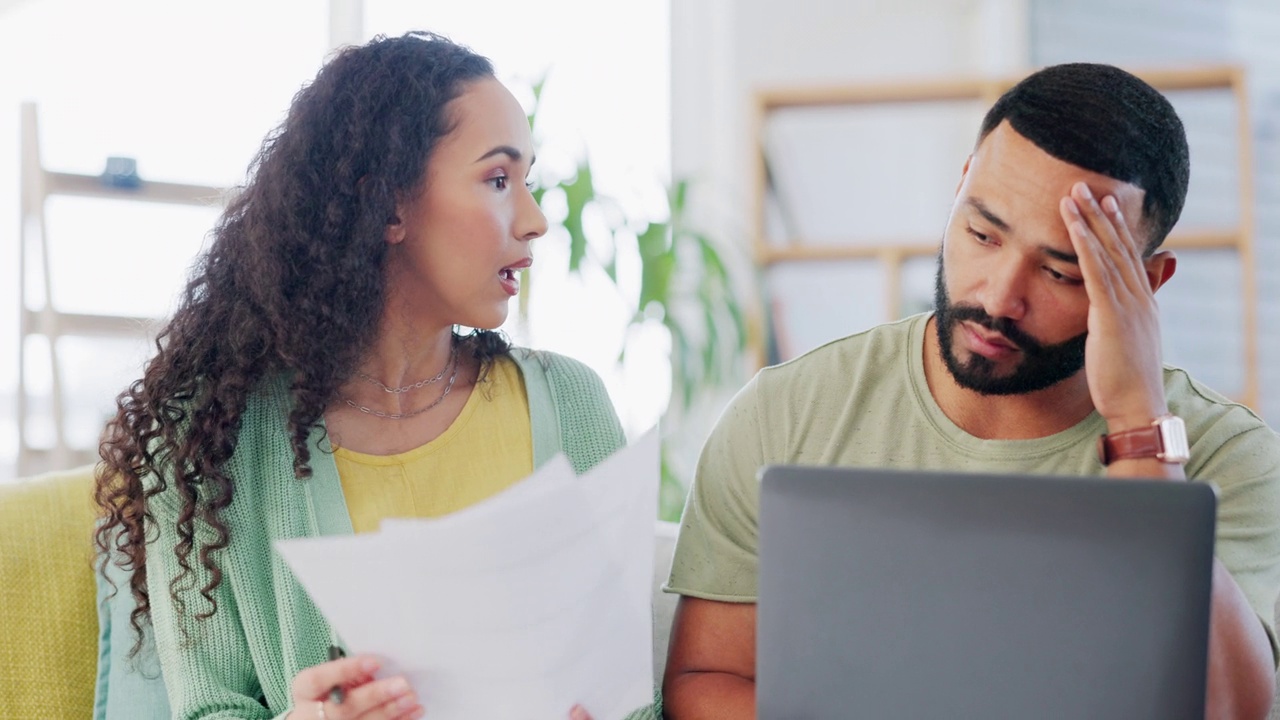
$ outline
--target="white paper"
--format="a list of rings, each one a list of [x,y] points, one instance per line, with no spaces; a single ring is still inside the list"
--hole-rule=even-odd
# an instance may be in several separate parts
[[[406,674],[434,720],[473,719],[565,720],[573,704],[582,704],[596,720],[613,720],[653,701],[651,589],[659,475],[659,447],[656,429],[578,478],[563,457],[557,457],[528,478],[482,503],[438,519],[387,519],[376,534],[278,541],[277,549],[352,653],[372,653],[384,659],[383,675]]]

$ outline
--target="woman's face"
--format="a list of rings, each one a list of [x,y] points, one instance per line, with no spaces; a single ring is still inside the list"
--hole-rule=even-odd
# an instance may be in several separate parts
[[[454,129],[438,141],[429,160],[424,185],[415,195],[404,198],[397,206],[398,221],[388,226],[388,240],[392,245],[388,262],[388,303],[391,310],[434,325],[494,329],[506,321],[510,299],[518,292],[520,272],[532,263],[530,241],[546,233],[547,222],[525,182],[534,157],[527,115],[509,91],[494,78],[470,82],[445,110]]]

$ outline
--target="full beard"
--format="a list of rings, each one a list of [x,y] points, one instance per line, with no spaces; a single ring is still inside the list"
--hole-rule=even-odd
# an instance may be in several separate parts
[[[1084,367],[1087,331],[1058,344],[1044,344],[1019,329],[1009,318],[994,318],[977,306],[952,304],[946,291],[942,256],[939,252],[935,289],[935,319],[942,357],[949,372],[959,385],[984,395],[1020,395],[1048,388],[1076,374]],[[970,322],[1001,334],[1021,352],[1023,358],[1013,369],[1002,374],[994,361],[975,353],[962,362],[957,355],[953,344],[956,325],[962,322]]]

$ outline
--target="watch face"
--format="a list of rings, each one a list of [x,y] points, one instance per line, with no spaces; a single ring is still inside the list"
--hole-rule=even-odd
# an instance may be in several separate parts
[[[1178,416],[1169,416],[1160,420],[1157,424],[1160,434],[1161,443],[1163,450],[1159,458],[1165,462],[1186,463],[1189,459],[1189,449],[1184,420]]]

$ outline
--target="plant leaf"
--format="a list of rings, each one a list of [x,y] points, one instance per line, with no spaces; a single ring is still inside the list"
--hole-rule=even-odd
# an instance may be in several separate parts
[[[560,184],[566,196],[567,212],[563,225],[570,237],[570,247],[569,268],[570,272],[578,272],[586,253],[587,241],[584,230],[582,216],[584,209],[596,198],[589,161],[584,160],[579,165],[573,181]]]
[[[642,265],[640,294],[638,305],[642,312],[650,302],[658,302],[669,310],[673,299],[670,293],[672,276],[676,267],[675,256],[668,242],[669,226],[665,223],[651,223],[643,232],[637,235],[637,242]]]

